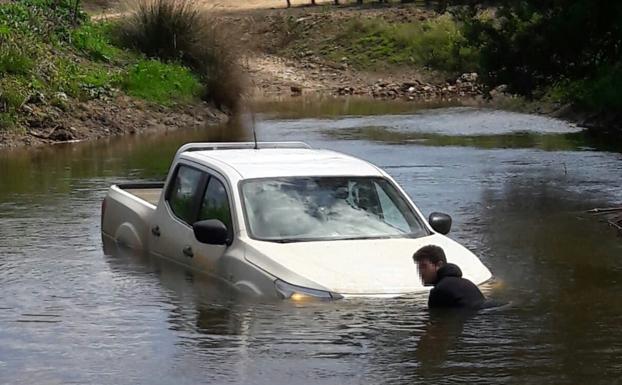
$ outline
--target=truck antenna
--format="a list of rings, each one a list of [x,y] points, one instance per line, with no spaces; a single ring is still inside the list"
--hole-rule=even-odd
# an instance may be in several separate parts
[[[256,129],[256,125],[255,114],[253,110],[251,110],[251,120],[254,141],[254,149],[259,149],[257,140]]]

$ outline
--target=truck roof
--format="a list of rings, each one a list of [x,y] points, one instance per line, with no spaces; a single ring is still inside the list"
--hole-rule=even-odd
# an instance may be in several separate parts
[[[183,157],[204,164],[217,164],[221,167],[227,166],[236,171],[242,179],[273,177],[310,176],[382,176],[382,172],[375,166],[363,160],[344,154],[330,150],[299,148],[261,148],[259,149],[218,149],[206,151],[190,151],[181,153]]]

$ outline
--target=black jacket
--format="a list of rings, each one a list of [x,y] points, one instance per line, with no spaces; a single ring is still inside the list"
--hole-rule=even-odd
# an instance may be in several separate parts
[[[462,273],[459,266],[449,263],[442,267],[437,271],[438,279],[430,293],[428,304],[429,308],[453,308],[476,309],[481,308],[485,301],[485,298],[478,288],[469,280],[462,278]]]

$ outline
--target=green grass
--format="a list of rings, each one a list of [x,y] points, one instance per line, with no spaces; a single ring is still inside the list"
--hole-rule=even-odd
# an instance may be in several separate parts
[[[120,27],[119,23],[91,23],[80,10],[74,19],[74,0],[18,0],[0,4],[0,130],[20,130],[23,111],[22,107],[34,93],[43,93],[43,104],[69,111],[76,100],[84,101],[111,96],[119,89],[131,96],[166,106],[196,101],[204,92],[197,78],[190,70],[175,63],[166,63],[155,60],[147,60],[142,53],[119,46],[115,38]],[[70,98],[58,97],[59,92],[65,94]]]
[[[181,102],[189,102],[199,97],[202,91],[202,87],[197,77],[188,69],[182,66],[175,64],[165,64],[156,60],[142,60],[131,67],[128,71],[124,73],[120,82],[121,86],[129,95],[137,97],[153,102],[165,105],[171,105],[174,101]]]
[[[16,47],[12,47],[7,45],[2,45],[0,48],[0,73],[19,75],[24,75],[30,72],[34,66],[34,60],[29,56]]]
[[[15,113],[10,113],[0,112],[0,131],[3,130],[13,130],[17,125],[17,118]]]
[[[390,23],[382,20],[358,19],[347,22],[341,33],[335,37],[326,41],[324,47],[319,50],[331,60],[340,61],[343,57],[347,58],[348,62],[356,67],[364,69],[376,69],[392,65],[409,65],[450,72],[461,71],[475,71],[477,66],[477,50],[468,46],[460,30],[460,25],[455,22],[451,16],[445,15],[422,22]]]
[[[15,79],[9,78],[4,78],[0,80],[0,101],[4,106],[4,110],[14,110],[20,108],[28,98],[28,90],[26,85],[19,81]]]
[[[122,50],[112,45],[111,40],[111,29],[114,29],[114,24],[104,22],[96,24],[86,24],[75,30],[71,34],[72,45],[90,58],[94,60],[110,62],[115,59],[119,59],[122,54]]]

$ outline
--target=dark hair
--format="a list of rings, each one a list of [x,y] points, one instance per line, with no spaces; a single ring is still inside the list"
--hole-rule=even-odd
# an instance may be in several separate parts
[[[434,245],[428,245],[421,248],[413,254],[413,259],[415,262],[419,262],[423,260],[427,260],[436,265],[440,262],[446,263],[446,257],[444,252],[442,248]]]

